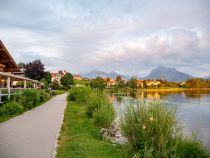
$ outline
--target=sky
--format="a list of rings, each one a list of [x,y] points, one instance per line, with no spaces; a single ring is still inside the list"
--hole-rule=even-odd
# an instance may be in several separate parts
[[[133,75],[137,75],[144,78],[151,70],[160,65],[168,67],[174,67],[181,71],[197,77],[210,76],[210,0],[93,0],[0,0],[0,38],[3,42],[17,63],[22,62],[28,62],[39,58],[44,63],[46,70],[57,71],[61,69],[65,69],[73,73],[86,72],[93,70],[99,70],[107,72],[114,71],[124,74]]]

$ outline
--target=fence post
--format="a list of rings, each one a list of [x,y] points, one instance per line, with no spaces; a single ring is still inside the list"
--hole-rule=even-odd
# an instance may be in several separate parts
[[[24,89],[28,88],[27,87],[27,84],[25,79],[24,81]]]
[[[7,85],[8,95],[8,99],[10,99],[10,77],[7,77]]]

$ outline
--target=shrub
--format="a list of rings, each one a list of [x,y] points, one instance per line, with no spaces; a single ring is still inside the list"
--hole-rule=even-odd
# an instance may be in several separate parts
[[[40,98],[40,102],[43,102],[49,99],[50,98],[50,94],[43,90],[42,90],[40,91],[39,92]]]
[[[135,157],[158,157],[156,158],[181,157],[185,156],[188,157],[196,157],[200,154],[205,155],[204,149],[199,144],[195,139],[184,137],[182,133],[181,129],[177,122],[176,115],[176,109],[171,109],[163,103],[159,102],[137,102],[137,104],[131,105],[126,107],[124,114],[121,118],[121,127],[124,134],[127,138],[132,150],[136,153]],[[195,152],[190,152],[193,150]]]
[[[196,137],[194,136],[190,136],[192,137],[185,137],[179,140],[179,143],[177,149],[177,155],[181,158],[208,158],[208,156],[209,156],[207,151],[205,150],[200,141],[196,140]]]
[[[93,91],[95,92],[91,94],[87,103],[86,113],[88,117],[93,117],[94,123],[97,125],[104,127],[108,127],[114,119],[115,115],[115,113],[114,109],[112,105],[106,96],[98,91]]]
[[[67,98],[68,101],[74,101],[83,102],[87,102],[92,92],[92,89],[88,87],[73,87],[69,92],[69,94]]]
[[[19,102],[23,105],[25,109],[30,109],[34,107],[40,103],[40,95],[38,91],[34,89],[26,89],[28,90],[24,90],[22,95],[19,101],[17,102]]]
[[[2,106],[0,106],[0,116],[3,116],[5,113],[5,108]]]
[[[121,119],[121,126],[124,133],[127,138],[129,143],[134,151],[138,152],[139,157],[144,157],[150,155],[154,157],[170,157],[170,155],[174,154],[177,146],[177,143],[174,138],[180,135],[180,131],[177,127],[176,114],[176,110],[170,110],[165,106],[160,103],[144,102],[138,102],[137,104],[126,107],[124,114]]]
[[[19,114],[23,112],[23,106],[19,103],[15,101],[10,101],[12,102],[9,102],[3,105],[3,110],[5,111],[3,111],[5,115],[12,115]]]
[[[114,119],[115,117],[115,113],[114,109],[112,105],[108,99],[102,92],[98,90],[94,90],[88,87],[73,87],[69,92],[69,96],[68,94],[67,100],[71,101],[75,101],[85,103],[86,107],[86,115],[91,118],[93,118],[94,123],[99,126],[104,127],[108,127]]]
[[[111,124],[113,121],[115,117],[115,112],[113,107],[111,103],[106,103],[108,104],[102,104],[100,108],[96,111],[95,111],[93,115],[93,119],[95,124],[105,128],[108,128]]]

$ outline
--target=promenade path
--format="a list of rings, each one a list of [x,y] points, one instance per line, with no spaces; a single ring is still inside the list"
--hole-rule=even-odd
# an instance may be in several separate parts
[[[35,109],[28,111],[23,114],[16,117],[10,120],[0,124],[0,158],[50,158],[54,149],[55,140],[59,131],[61,122],[63,117],[65,108],[67,104],[66,99],[66,94],[62,94],[55,97],[50,100],[42,105],[35,108]]]

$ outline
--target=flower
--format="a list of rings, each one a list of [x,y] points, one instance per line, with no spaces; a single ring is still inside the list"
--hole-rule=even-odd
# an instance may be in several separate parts
[[[151,120],[149,121],[153,121],[153,117],[148,118]]]
[[[147,126],[143,125],[143,129],[147,128],[145,127]]]

